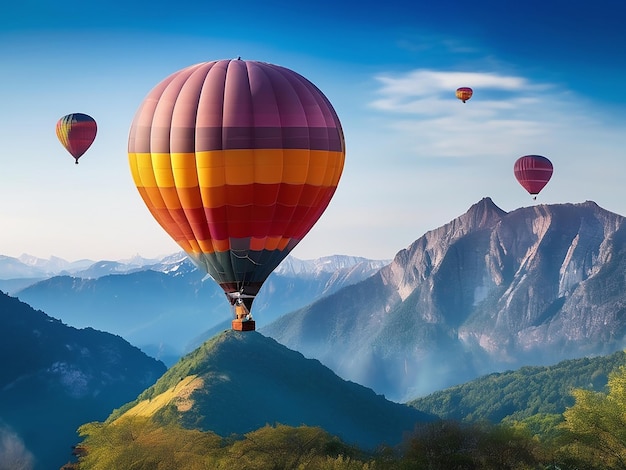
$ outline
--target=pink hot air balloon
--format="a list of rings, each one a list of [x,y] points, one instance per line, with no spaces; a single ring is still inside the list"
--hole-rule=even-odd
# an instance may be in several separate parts
[[[81,113],[74,113],[61,117],[56,125],[56,133],[58,138],[61,143],[72,156],[77,164],[79,159],[88,149],[92,144],[95,139],[97,131],[97,126],[96,122],[91,116]]]
[[[514,165],[514,173],[516,178],[521,185],[525,189],[532,195],[534,200],[550,179],[553,173],[553,165],[546,157],[538,155],[527,155],[519,158]]]
[[[306,235],[326,209],[338,185],[344,164],[345,144],[340,121],[330,102],[313,83],[290,69],[263,62],[244,60],[220,60],[193,65],[174,73],[159,83],[147,96],[137,112],[129,133],[128,156],[133,179],[148,209],[160,225],[187,253],[194,262],[208,273],[222,288],[235,309],[234,330],[254,330],[250,313],[254,299],[267,277]]]

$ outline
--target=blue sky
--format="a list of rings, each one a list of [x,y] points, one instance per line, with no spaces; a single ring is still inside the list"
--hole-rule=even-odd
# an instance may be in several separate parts
[[[626,216],[626,189],[623,182],[626,133],[626,4],[621,0],[601,0],[593,2],[529,1],[518,4],[493,0],[418,2],[386,1],[371,7],[362,2],[255,2],[169,1],[47,2],[28,0],[5,5],[0,20],[0,89],[1,115],[0,254],[15,256],[26,253],[45,258],[53,255],[68,259],[123,259],[138,254],[149,257],[176,252],[178,247],[152,219],[131,181],[126,152],[128,130],[137,107],[150,89],[169,74],[194,63],[234,57],[275,63],[293,69],[315,83],[333,103],[344,127],[347,148],[346,165],[336,195],[325,214],[292,254],[304,260],[339,253],[387,260],[425,233],[464,213],[474,203],[487,195],[505,211],[536,204],[592,201],[609,210]],[[74,111],[92,115],[99,124],[97,140],[76,166],[57,140],[53,126],[60,117]],[[553,178],[535,202],[514,180],[512,163],[524,154],[540,154],[550,158],[556,168]],[[453,97],[458,86],[474,87],[474,97],[465,105]]]

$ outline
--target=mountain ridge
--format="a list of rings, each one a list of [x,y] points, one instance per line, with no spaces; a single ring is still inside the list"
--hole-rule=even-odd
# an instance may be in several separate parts
[[[228,325],[232,319],[232,309],[221,288],[196,267],[181,251],[164,258],[158,263],[113,274],[99,275],[109,268],[118,268],[114,263],[98,262],[74,275],[55,276],[20,289],[13,295],[75,327],[92,326],[97,329],[120,335],[149,354],[171,365],[183,355]],[[386,262],[354,257],[336,255],[322,259],[305,261],[289,258],[285,259],[285,266],[268,278],[255,301],[253,313],[259,327],[286,313],[350,284],[357,282],[372,274]],[[295,264],[299,275],[293,274]]]
[[[164,364],[146,355],[120,337],[88,328],[79,330],[68,326],[14,298],[0,292],[0,360],[3,365],[0,371],[0,465],[4,445],[23,446],[25,456],[32,455],[32,468],[44,470],[58,468],[70,459],[71,446],[77,442],[76,428],[86,421],[103,419],[115,408],[120,406],[156,381],[167,370]]]
[[[307,359],[302,355],[257,332],[239,332],[227,330],[209,340],[175,364],[152,386],[145,391],[134,401],[117,410],[107,419],[107,423],[126,415],[143,414],[164,422],[173,419],[192,429],[209,430],[223,436],[247,433],[271,423],[297,426],[301,425],[318,426],[348,442],[372,449],[384,443],[395,445],[401,441],[404,433],[412,431],[416,423],[432,420],[432,417],[407,406],[391,402],[360,385],[341,379],[317,360]],[[161,403],[156,407],[149,405],[153,403]]]
[[[626,330],[624,312],[626,285],[626,228],[623,216],[606,211],[593,202],[529,206],[506,212],[496,206],[490,198],[483,198],[465,213],[439,228],[429,231],[395,256],[392,262],[371,277],[286,316],[261,329],[263,333],[310,357],[317,358],[342,377],[361,383],[397,401],[403,401],[492,372],[526,364],[540,365],[580,355],[609,353],[623,347]]]
[[[498,423],[504,420],[520,420],[532,418],[536,415],[555,415],[559,416],[575,403],[572,393],[572,389],[582,389],[605,393],[609,375],[626,365],[626,351],[618,351],[610,355],[587,358],[565,360],[551,366],[524,366],[519,369],[485,375],[466,383],[445,389],[412,401],[406,404],[436,415],[443,419],[450,419],[462,422],[484,422]]]

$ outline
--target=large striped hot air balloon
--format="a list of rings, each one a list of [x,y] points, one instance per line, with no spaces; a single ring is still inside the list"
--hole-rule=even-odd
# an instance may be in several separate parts
[[[546,185],[551,178],[553,171],[553,166],[549,159],[543,156],[537,155],[527,155],[519,158],[514,165],[514,173],[515,177],[522,186],[535,199],[538,194]]]
[[[254,321],[247,322],[254,298],[269,275],[310,230],[329,204],[338,184],[344,166],[345,146],[341,124],[330,102],[316,86],[300,75],[284,67],[261,62],[237,59],[208,62],[190,66],[171,75],[158,84],[143,101],[130,128],[128,152],[132,176],[142,198],[155,219],[192,259],[220,285],[235,308],[234,329],[254,329]]]
[[[77,165],[79,159],[88,149],[92,144],[95,139],[97,131],[97,126],[96,122],[91,116],[81,113],[73,113],[62,117],[58,121],[56,125],[56,133],[59,140],[66,149],[74,158]]]

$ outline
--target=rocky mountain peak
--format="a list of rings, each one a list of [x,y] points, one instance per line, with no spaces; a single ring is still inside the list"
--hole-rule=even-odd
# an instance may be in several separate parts
[[[381,271],[383,278],[389,283],[398,287],[398,293],[403,300],[413,291],[418,283],[427,279],[438,267],[451,246],[458,240],[476,231],[484,229],[491,229],[508,214],[496,205],[490,197],[485,197],[470,207],[467,212],[439,228],[428,232],[408,247],[397,254],[392,263]]]
[[[474,230],[482,228],[491,228],[504,217],[508,213],[496,205],[490,197],[485,197],[471,206],[466,213],[460,216],[457,220],[462,220],[469,229]]]
[[[280,330],[263,330],[287,345],[322,361],[342,376],[399,399],[426,392],[483,374],[526,364],[540,365],[589,354],[606,354],[622,348],[626,340],[626,218],[601,208],[594,202],[534,205],[506,212],[497,207],[490,198],[484,198],[459,217],[419,238],[372,278],[345,289],[326,302],[296,313],[302,317],[281,321]],[[334,309],[340,309],[344,315],[337,315]],[[326,325],[322,318],[332,316]]]

